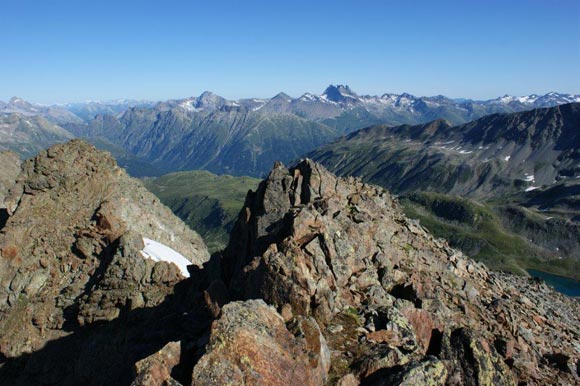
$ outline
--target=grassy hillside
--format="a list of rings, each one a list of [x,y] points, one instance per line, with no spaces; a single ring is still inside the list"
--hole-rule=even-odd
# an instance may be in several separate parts
[[[227,175],[220,176],[204,171],[188,171],[168,174],[160,177],[143,179],[145,186],[152,192],[179,217],[202,236],[211,253],[223,248],[227,245],[229,235],[238,214],[242,207],[248,190],[255,190],[260,180],[249,177],[235,177]]]
[[[557,250],[554,246],[558,241],[564,245],[569,237],[570,230],[562,223],[557,221],[550,222],[550,235],[562,234],[561,241],[551,237],[550,243],[539,239],[532,240],[524,238],[523,233],[528,237],[539,237],[540,231],[524,233],[521,228],[514,229],[518,223],[514,219],[514,211],[507,207],[496,207],[459,197],[435,193],[420,192],[401,197],[401,202],[408,217],[419,219],[422,225],[436,236],[447,239],[451,245],[460,249],[470,256],[485,263],[491,268],[521,273],[530,268],[578,278],[580,271],[580,262],[571,258],[559,258]],[[543,229],[547,220],[542,216],[532,211],[526,211],[526,221],[521,221],[530,229]],[[518,208],[517,215],[522,216],[522,209]],[[537,224],[533,228],[530,224]]]

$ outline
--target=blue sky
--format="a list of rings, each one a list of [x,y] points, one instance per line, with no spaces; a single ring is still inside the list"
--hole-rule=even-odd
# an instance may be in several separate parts
[[[505,94],[520,95],[553,91],[580,93],[580,0],[553,0],[371,1],[206,1],[78,1],[41,1],[19,0],[2,2],[0,13],[0,101],[16,95],[35,102],[44,103],[120,98],[159,99],[188,97],[209,89],[227,98],[270,97],[282,90],[295,97],[307,92],[321,93],[329,83],[349,84],[357,93],[408,92],[417,95],[445,95],[453,97],[490,98]]]

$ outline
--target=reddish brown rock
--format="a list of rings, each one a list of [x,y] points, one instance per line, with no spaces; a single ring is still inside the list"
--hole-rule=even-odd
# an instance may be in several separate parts
[[[329,358],[324,358],[328,353],[324,340],[313,321],[302,326],[303,336],[294,336],[287,328],[282,318],[275,310],[260,300],[251,300],[244,302],[232,302],[223,307],[221,318],[214,323],[206,354],[199,360],[193,371],[193,386],[224,385],[230,384],[284,386],[291,384],[300,385],[323,385],[327,377]]]
[[[179,383],[171,377],[171,370],[179,364],[181,347],[179,342],[170,342],[159,351],[140,361],[135,364],[136,377],[130,386],[144,386],[175,385]]]

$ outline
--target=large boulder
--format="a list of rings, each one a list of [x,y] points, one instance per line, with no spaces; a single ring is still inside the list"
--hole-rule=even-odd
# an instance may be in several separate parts
[[[330,354],[324,338],[315,320],[300,318],[294,321],[294,334],[288,329],[282,317],[274,308],[267,305],[261,300],[250,300],[243,302],[233,302],[223,306],[221,318],[214,322],[209,343],[206,348],[207,352],[194,367],[192,385],[198,386],[219,385],[260,385],[283,386],[289,385],[321,386],[325,384],[330,364]]]

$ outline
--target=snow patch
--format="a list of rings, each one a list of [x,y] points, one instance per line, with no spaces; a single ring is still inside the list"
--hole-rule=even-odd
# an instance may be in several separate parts
[[[540,187],[533,186],[528,187],[525,191],[528,192],[538,189]]]
[[[184,277],[189,278],[190,276],[186,266],[193,264],[182,255],[171,248],[159,242],[146,238],[142,238],[145,246],[141,253],[144,258],[147,258],[157,262],[163,261],[175,264],[179,269],[181,273]]]
[[[510,160],[511,156],[507,156],[503,159],[507,162]]]

